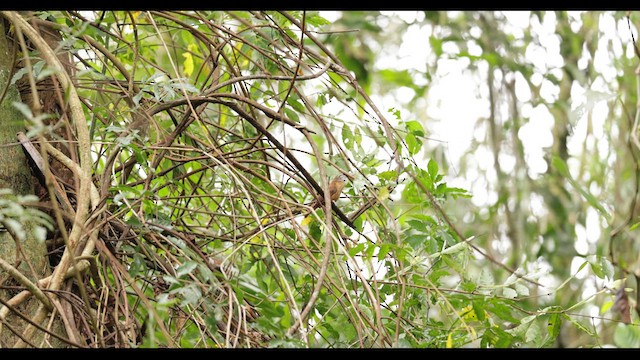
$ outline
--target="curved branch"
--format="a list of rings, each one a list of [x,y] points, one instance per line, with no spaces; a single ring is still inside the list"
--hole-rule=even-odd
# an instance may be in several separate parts
[[[43,293],[41,289],[39,288],[24,275],[16,268],[4,260],[5,259],[0,258],[0,268],[5,271],[10,275],[16,280],[23,285],[39,300],[46,306],[48,310],[52,310],[53,306],[47,296]]]
[[[148,110],[149,115],[152,116],[159,112],[165,111],[178,106],[186,105],[190,103],[195,106],[205,103],[215,103],[224,104],[227,102],[219,99],[233,99],[244,103],[263,112],[268,117],[282,122],[300,131],[305,131],[313,134],[314,132],[291,120],[287,117],[261,104],[256,101],[235,93],[215,93],[205,96],[196,96],[183,98],[173,101],[167,102],[154,106]]]

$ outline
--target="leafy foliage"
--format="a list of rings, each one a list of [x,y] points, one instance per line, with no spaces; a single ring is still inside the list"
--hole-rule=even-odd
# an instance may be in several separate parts
[[[589,208],[610,228],[602,236],[630,238],[637,219],[616,207],[605,191],[612,186],[603,179],[610,175],[594,147],[577,173],[566,144],[578,110],[588,115],[596,106],[591,102],[573,111],[569,105],[573,83],[585,86],[598,79],[590,57],[585,68],[579,60],[584,52],[593,55],[598,33],[596,15],[584,12],[580,28],[562,12],[554,14],[564,66],[545,72],[521,55],[543,45],[529,24],[517,39],[509,32],[502,13],[429,13],[410,24],[376,12],[342,12],[335,23],[312,11],[146,11],[71,12],[42,11],[31,22],[61,36],[55,48],[59,58],[69,57],[64,70],[72,79],[73,89],[63,87],[61,68],[35,48],[21,48],[23,58],[12,80],[22,91],[24,103],[15,106],[32,121],[28,135],[44,135],[51,145],[63,139],[64,170],[52,165],[52,172],[77,213],[64,213],[68,233],[78,234],[78,241],[60,241],[64,234],[48,232],[52,270],[63,269],[67,257],[83,261],[85,271],[65,278],[70,298],[58,297],[65,304],[64,320],[68,341],[82,347],[551,347],[564,344],[594,346],[603,338],[620,346],[636,346],[638,335],[632,326],[609,327],[610,318],[596,326],[590,311],[596,302],[611,302],[594,310],[606,313],[623,307],[612,302],[614,294],[602,285],[634,272],[636,245],[622,244],[616,254],[599,241],[578,255],[573,239],[579,226],[586,227]],[[494,180],[486,189],[454,186],[446,146],[434,145],[434,132],[421,99],[429,94],[442,60],[464,62],[466,70],[482,79],[490,97],[489,116],[477,119],[481,134],[457,163],[461,174],[480,173],[471,160],[475,151],[487,151],[493,158]],[[395,52],[399,35],[412,26],[429,29],[427,69],[378,69],[374,64],[384,45]],[[552,143],[545,155],[546,172],[532,177],[520,133],[534,118],[524,112],[522,102],[552,114]],[[342,172],[351,180],[336,202],[324,204],[329,180]],[[381,110],[368,94],[389,92],[395,97],[401,89],[416,95]],[[577,276],[587,266],[598,289],[582,297],[584,278]],[[527,101],[518,100],[515,79],[523,79],[532,96]],[[44,104],[41,110],[27,99],[36,81]],[[497,196],[479,207],[470,200],[481,191]],[[621,165],[615,173],[629,182],[637,173]],[[516,160],[512,172],[502,167],[500,158],[506,154]],[[637,151],[630,143],[616,154],[627,158]],[[540,86],[557,86],[559,95],[548,97]],[[530,24],[552,13],[530,12]],[[620,77],[620,88],[635,96],[633,87]],[[75,119],[75,96],[82,109],[83,121]],[[533,213],[534,194],[546,211]],[[44,216],[31,212],[43,226],[52,229]],[[43,191],[42,202],[61,202]],[[572,273],[573,258],[581,260],[581,268]],[[591,101],[611,101],[606,92]],[[63,215],[59,207],[51,207],[52,215]],[[630,61],[619,59],[630,72]]]

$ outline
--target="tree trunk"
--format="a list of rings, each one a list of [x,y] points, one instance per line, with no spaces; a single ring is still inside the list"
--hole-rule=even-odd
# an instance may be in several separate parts
[[[0,189],[11,189],[14,194],[18,195],[33,194],[34,188],[27,158],[16,138],[16,133],[25,130],[24,117],[12,104],[21,101],[17,87],[9,84],[12,75],[13,57],[13,44],[7,37],[7,25],[4,21],[0,21],[0,90],[6,93],[0,105]],[[47,276],[49,272],[49,267],[46,255],[47,251],[45,243],[38,241],[30,233],[29,224],[23,224],[27,230],[25,240],[20,242],[21,253],[16,245],[16,241],[8,231],[0,231],[0,258],[15,267],[31,281],[35,283],[38,279]],[[21,334],[28,323],[10,311],[7,316],[0,324],[0,347],[11,347],[20,339],[15,333]],[[0,297],[5,303],[25,288],[5,271],[0,270]],[[32,296],[14,308],[27,316],[32,316],[39,304],[39,300]],[[45,333],[37,330],[28,342],[39,347],[56,346],[57,342],[43,342]]]

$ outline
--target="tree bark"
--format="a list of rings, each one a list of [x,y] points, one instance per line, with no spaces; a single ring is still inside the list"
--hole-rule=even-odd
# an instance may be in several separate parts
[[[0,106],[0,189],[11,189],[14,194],[19,195],[33,194],[34,190],[32,178],[27,158],[16,138],[17,132],[25,130],[24,116],[13,106],[13,102],[21,102],[20,95],[15,85],[10,85],[13,63],[13,42],[8,39],[6,21],[0,21],[0,94],[6,92]],[[0,231],[0,259],[14,266],[31,281],[35,283],[38,279],[49,275],[49,266],[46,255],[47,251],[45,243],[38,241],[30,233],[30,224],[23,224],[27,230],[25,240],[17,244],[15,240],[8,231]],[[28,323],[10,310],[4,321],[0,321],[0,347],[11,347],[20,339],[16,332],[21,334]],[[5,302],[23,290],[23,286],[16,281],[7,272],[0,270],[0,298]],[[32,296],[14,308],[28,317],[32,315],[39,305],[39,300]],[[33,345],[40,347],[56,345],[48,341],[44,343],[45,337],[43,332],[37,331],[29,341]]]

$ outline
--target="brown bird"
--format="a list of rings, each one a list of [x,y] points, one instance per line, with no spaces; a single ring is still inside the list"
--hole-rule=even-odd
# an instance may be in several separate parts
[[[345,186],[348,179],[346,175],[340,174],[330,181],[328,189],[331,201],[337,201],[340,197],[341,193]],[[313,203],[312,207],[315,209],[321,206],[323,200],[317,200]]]

